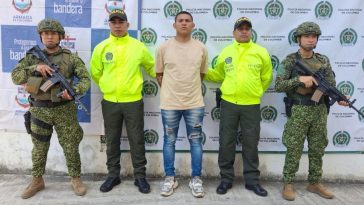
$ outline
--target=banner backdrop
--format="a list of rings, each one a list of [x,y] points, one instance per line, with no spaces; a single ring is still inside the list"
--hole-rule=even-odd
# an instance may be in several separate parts
[[[315,52],[327,55],[336,74],[337,88],[346,95],[350,95],[353,99],[357,99],[355,106],[364,113],[364,52],[364,28],[361,22],[364,17],[364,2],[360,0],[345,1],[335,0],[326,1],[314,0],[310,1],[268,0],[201,0],[197,1],[185,0],[176,1],[160,0],[124,0],[114,1],[102,0],[98,1],[84,0],[6,0],[0,6],[1,42],[0,81],[0,129],[17,130],[24,130],[22,115],[28,106],[27,97],[23,86],[12,85],[10,73],[15,64],[25,55],[25,51],[34,45],[40,43],[36,28],[37,23],[45,17],[57,18],[65,27],[67,36],[62,45],[78,53],[88,66],[93,47],[109,35],[107,15],[114,7],[124,7],[130,22],[130,35],[139,37],[153,54],[160,43],[174,37],[175,32],[173,28],[174,16],[180,11],[185,10],[193,15],[196,26],[191,35],[205,44],[209,52],[209,60],[212,68],[221,49],[233,42],[232,30],[235,20],[243,16],[251,18],[253,26],[253,41],[267,48],[271,56],[275,79],[277,67],[287,54],[298,51],[298,45],[292,41],[294,28],[304,21],[313,21],[320,25],[322,32]],[[334,104],[331,108],[328,118],[328,132],[329,144],[326,151],[350,152],[364,150],[364,121],[354,110]],[[274,91],[274,80],[263,97],[261,105],[261,137],[259,147],[259,151],[285,151],[281,138],[286,119],[283,101],[284,94]],[[145,110],[145,137],[147,150],[161,150],[163,143],[163,132],[159,104],[159,88],[155,80],[146,75],[143,90]],[[202,88],[206,107],[203,129],[203,138],[204,150],[216,151],[218,147],[219,110],[215,106],[215,90],[220,84],[204,82]],[[89,117],[80,111],[79,118],[86,134],[100,135],[104,133],[100,102],[102,97],[97,87],[92,83],[92,88],[83,100],[92,113]],[[185,128],[185,124],[181,121],[176,150],[190,150]],[[240,137],[245,137],[240,134],[237,138],[237,148],[241,150]],[[124,130],[120,141],[127,142],[127,137]],[[128,143],[123,143],[121,149],[128,150]]]

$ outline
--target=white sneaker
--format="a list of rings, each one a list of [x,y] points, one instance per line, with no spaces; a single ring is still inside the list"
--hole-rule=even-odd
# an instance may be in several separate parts
[[[198,176],[196,176],[192,178],[189,183],[189,187],[191,188],[192,192],[192,194],[194,197],[201,198],[204,196],[204,190],[202,185],[203,183],[200,177]]]
[[[170,177],[165,177],[164,183],[163,184],[161,188],[161,192],[160,193],[161,195],[166,197],[172,195],[174,193],[174,189],[176,189],[178,185],[178,181],[176,180],[174,176],[168,176]]]

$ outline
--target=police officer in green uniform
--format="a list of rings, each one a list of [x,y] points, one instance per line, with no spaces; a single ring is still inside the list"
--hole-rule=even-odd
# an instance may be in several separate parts
[[[308,178],[309,184],[307,188],[308,191],[319,194],[322,197],[330,199],[335,196],[321,184],[322,170],[322,159],[325,149],[328,144],[327,131],[327,118],[328,110],[325,101],[325,96],[321,97],[318,103],[311,100],[317,84],[316,80],[311,76],[301,76],[294,68],[296,59],[302,61],[311,71],[315,72],[321,69],[325,75],[325,80],[334,87],[336,83],[334,76],[328,57],[314,52],[318,39],[321,34],[320,26],[313,22],[304,22],[297,27],[295,33],[295,39],[300,47],[298,51],[289,55],[284,59],[279,67],[275,85],[276,92],[286,92],[287,96],[284,100],[286,104],[286,111],[288,119],[285,125],[282,140],[287,149],[283,173],[284,187],[282,193],[283,198],[291,201],[295,199],[295,193],[293,185],[295,174],[298,170],[299,166],[299,161],[301,157],[306,137],[308,142],[309,171]],[[347,105],[343,102],[339,102],[340,105]]]
[[[76,195],[84,195],[87,189],[80,179],[81,169],[81,164],[79,150],[79,144],[83,136],[83,131],[77,119],[77,107],[72,97],[68,93],[66,89],[62,91],[58,84],[54,85],[44,93],[39,87],[46,82],[52,71],[50,67],[29,53],[27,55],[19,62],[11,73],[12,81],[17,85],[26,84],[26,89],[30,94],[29,100],[30,104],[30,131],[33,144],[32,157],[33,166],[32,171],[33,179],[29,186],[25,189],[21,196],[24,199],[32,197],[39,191],[44,189],[44,182],[42,176],[45,171],[48,150],[50,145],[50,141],[54,127],[58,137],[58,140],[63,149],[67,164],[69,174],[71,177],[71,184]],[[72,83],[72,80],[75,76],[79,81],[73,87],[76,93],[82,95],[86,93],[90,86],[90,78],[85,65],[81,59],[70,51],[59,46],[60,41],[64,38],[65,32],[63,27],[58,21],[50,19],[45,19],[39,22],[37,29],[44,47],[43,51],[52,63],[59,65],[61,74]],[[60,92],[61,94],[57,97]]]

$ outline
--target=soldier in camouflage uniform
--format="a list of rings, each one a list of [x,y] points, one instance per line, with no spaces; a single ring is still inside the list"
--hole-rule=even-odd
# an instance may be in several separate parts
[[[71,184],[75,193],[80,196],[86,194],[86,188],[80,179],[81,169],[81,164],[79,150],[79,144],[83,136],[83,131],[77,119],[77,108],[72,97],[68,94],[67,90],[61,91],[59,85],[53,85],[48,91],[44,92],[39,88],[47,79],[53,70],[28,52],[27,54],[16,66],[12,72],[12,79],[15,85],[26,84],[26,89],[30,94],[29,101],[31,106],[29,110],[30,116],[30,131],[33,143],[32,158],[33,166],[32,170],[33,180],[21,195],[25,199],[33,196],[39,191],[44,189],[44,182],[42,176],[45,170],[47,155],[53,130],[53,125],[57,134],[59,142],[63,149],[66,160],[69,173],[71,177]],[[38,30],[41,40],[45,47],[43,51],[52,63],[59,65],[61,73],[71,82],[74,76],[79,79],[78,83],[73,86],[76,93],[82,95],[86,93],[90,86],[90,77],[83,61],[77,55],[72,54],[70,50],[61,48],[59,44],[64,37],[65,33],[64,29],[58,21],[50,19],[44,19],[38,23]],[[59,98],[57,93],[61,93]]]
[[[327,131],[327,117],[328,111],[325,101],[325,96],[321,97],[318,103],[311,100],[317,84],[316,80],[311,76],[300,76],[294,68],[296,60],[300,60],[309,68],[314,72],[322,69],[325,74],[325,79],[330,85],[335,86],[336,82],[334,76],[329,60],[326,56],[314,52],[313,50],[316,46],[318,38],[321,34],[320,28],[316,23],[310,22],[304,22],[298,26],[295,32],[295,39],[300,47],[298,52],[290,54],[284,59],[279,67],[275,85],[276,92],[286,92],[287,96],[284,100],[286,104],[286,111],[288,119],[284,129],[282,140],[287,149],[283,173],[284,187],[282,193],[283,198],[291,201],[295,199],[295,192],[293,186],[294,177],[299,167],[299,163],[302,153],[306,136],[308,143],[309,173],[308,178],[309,184],[306,190],[318,194],[322,197],[330,199],[335,196],[320,183],[322,175],[322,159],[325,149],[328,144]],[[339,104],[344,105],[341,101]]]

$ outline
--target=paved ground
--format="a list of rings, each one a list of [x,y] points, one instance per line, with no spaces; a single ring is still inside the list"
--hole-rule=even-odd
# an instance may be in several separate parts
[[[141,194],[133,184],[133,179],[123,179],[121,184],[117,186],[111,191],[107,193],[102,193],[98,190],[103,178],[99,177],[83,177],[84,181],[88,188],[87,194],[81,197],[74,195],[71,189],[68,177],[62,176],[45,176],[46,188],[30,199],[24,200],[20,198],[21,192],[31,180],[31,176],[25,175],[8,175],[4,174],[0,176],[0,205],[36,204],[57,205],[68,205],[75,204],[79,205],[88,204],[103,205],[124,204],[151,205],[155,204],[162,205],[189,205],[196,204],[200,205],[235,204],[244,205],[242,204],[252,205],[257,204],[262,205],[287,204],[298,205],[296,204],[309,205],[364,205],[364,184],[354,183],[325,183],[328,188],[335,193],[335,198],[330,200],[324,199],[305,190],[305,183],[301,182],[295,184],[297,192],[297,197],[295,201],[291,202],[285,201],[281,196],[282,182],[263,181],[261,184],[266,188],[269,193],[268,197],[258,197],[252,192],[245,189],[242,179],[236,180],[232,189],[225,195],[217,195],[215,191],[219,181],[215,178],[204,179],[204,186],[206,194],[204,198],[197,199],[192,196],[188,187],[188,178],[179,179],[180,184],[175,193],[169,197],[163,197],[159,195],[159,189],[162,179],[158,178],[149,178],[152,190],[151,194]]]

